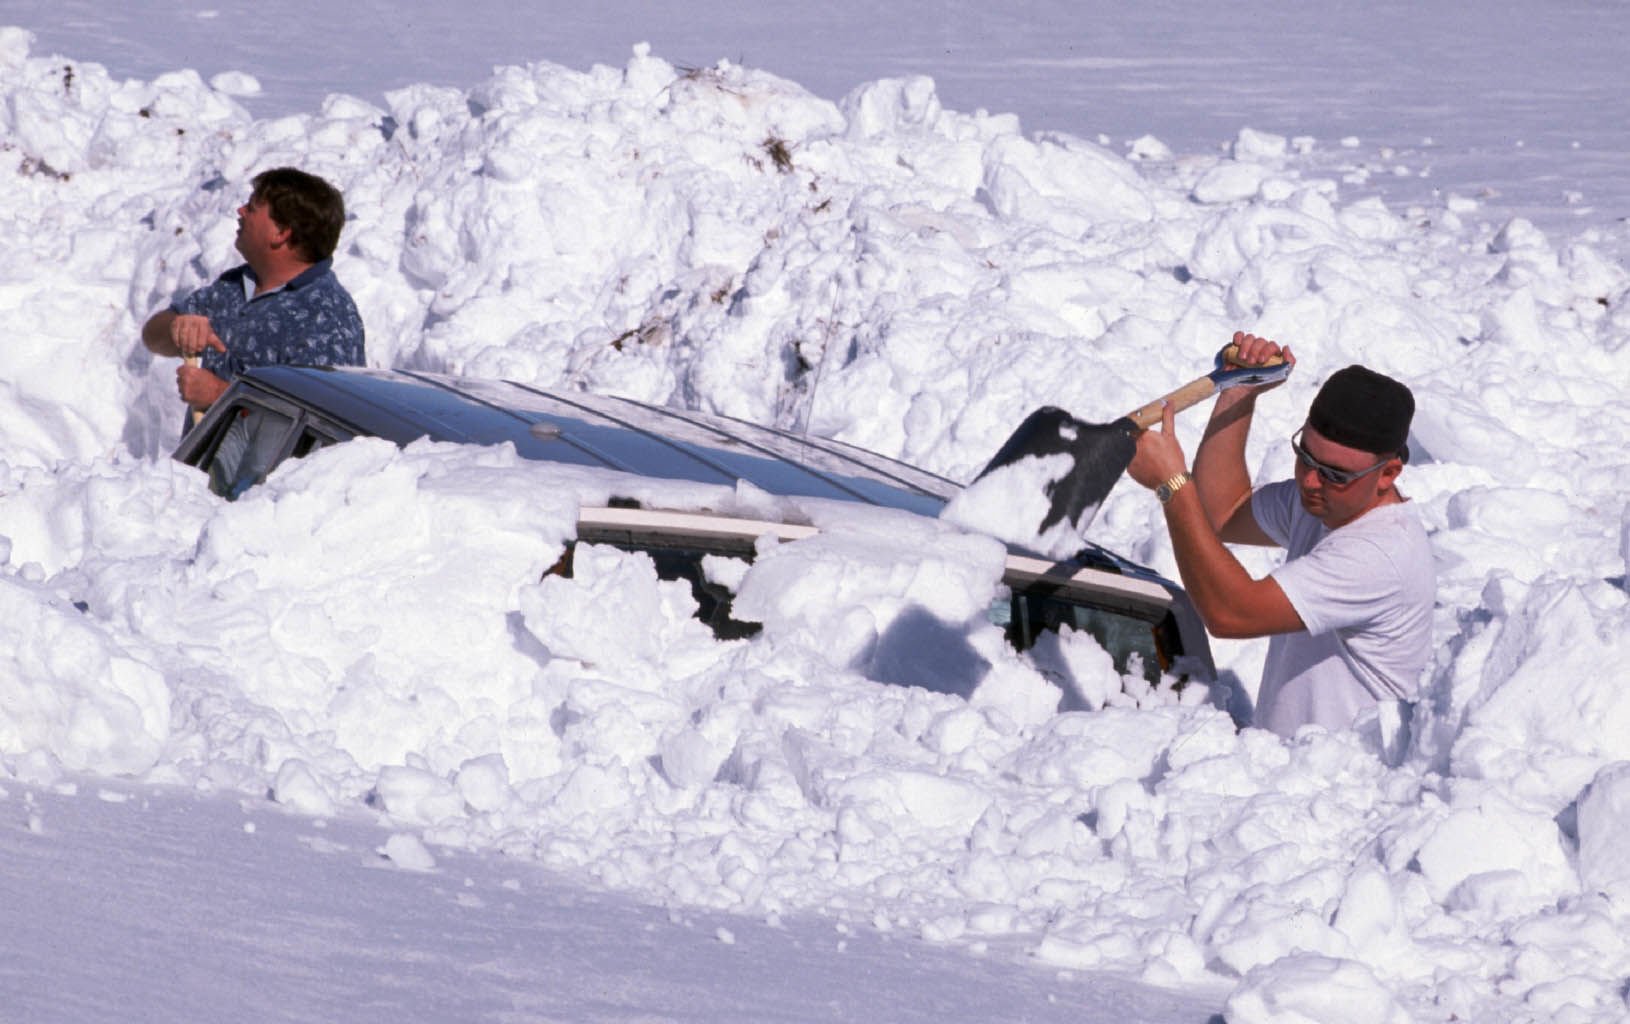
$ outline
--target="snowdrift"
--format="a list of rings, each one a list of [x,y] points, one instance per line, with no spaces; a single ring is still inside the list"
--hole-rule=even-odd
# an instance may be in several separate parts
[[[333,95],[318,114],[259,121],[190,72],[116,83],[99,66],[33,55],[26,32],[0,29],[0,212],[7,240],[0,289],[0,773],[40,783],[83,772],[262,794],[313,816],[376,812],[429,843],[524,856],[653,898],[767,916],[798,908],[1067,968],[1124,972],[1172,986],[1234,985],[1229,1021],[1622,1020],[1630,935],[1630,690],[1625,684],[1630,318],[1625,271],[1580,242],[1555,243],[1524,222],[1483,224],[1471,200],[1397,212],[1305,173],[1283,138],[1244,131],[1230,154],[1132,162],[1079,138],[1023,135],[1016,119],[943,110],[926,78],[873,82],[834,105],[764,72],[729,65],[682,71],[638,47],[623,68],[506,67],[469,92],[415,85],[376,105]],[[304,166],[341,186],[352,214],[336,264],[365,317],[371,364],[489,375],[699,408],[845,440],[966,480],[1028,409],[1049,402],[1101,420],[1191,378],[1240,326],[1293,343],[1303,369],[1262,406],[1250,456],[1266,481],[1289,470],[1288,438],[1324,374],[1362,360],[1416,389],[1420,458],[1402,480],[1431,527],[1440,577],[1439,654],[1405,738],[1372,719],[1354,733],[1278,739],[1166,692],[1129,692],[1090,640],[1060,654],[1100,692],[1101,710],[1056,715],[1057,684],[977,619],[997,575],[990,543],[939,526],[848,517],[735,571],[765,633],[721,643],[690,618],[689,597],[636,556],[596,549],[573,580],[541,579],[605,479],[522,464],[513,453],[359,442],[309,457],[230,506],[165,456],[180,426],[172,368],[138,343],[144,317],[232,264],[233,213],[257,169]],[[955,630],[984,675],[971,700],[877,682],[876,643],[902,615],[925,611]],[[1128,482],[1104,503],[1093,539],[1171,572],[1155,504]],[[1254,681],[1264,645],[1218,644],[1220,667]],[[1203,417],[1179,425],[1191,452]]]

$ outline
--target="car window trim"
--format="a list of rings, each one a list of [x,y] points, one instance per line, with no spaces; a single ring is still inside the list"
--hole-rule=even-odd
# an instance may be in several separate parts
[[[722,516],[709,513],[621,507],[583,507],[578,514],[579,538],[590,542],[613,537],[628,543],[643,537],[669,537],[677,540],[706,542],[745,552],[753,552],[758,539],[769,535],[783,541],[802,540],[820,532],[815,526]],[[1091,567],[1079,567],[1010,552],[1005,559],[1003,583],[1025,591],[1041,587],[1047,596],[1102,606],[1112,610],[1121,604],[1145,616],[1165,614],[1174,602],[1170,591],[1156,583]]]
[[[244,409],[257,408],[276,413],[290,421],[271,465],[274,470],[288,460],[302,432],[308,429],[325,437],[331,445],[355,438],[356,434],[329,418],[295,401],[252,387],[245,387],[240,384],[212,406],[203,419],[187,434],[176,456],[182,463],[198,468],[212,455],[219,443],[224,421]]]

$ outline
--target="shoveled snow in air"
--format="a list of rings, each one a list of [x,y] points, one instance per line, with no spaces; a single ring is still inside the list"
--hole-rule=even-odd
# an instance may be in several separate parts
[[[1630,702],[1625,585],[1630,276],[1584,241],[1549,238],[1523,219],[1488,223],[1470,195],[1398,211],[1307,171],[1301,142],[1246,129],[1226,154],[1133,162],[1079,137],[1024,134],[1015,118],[944,110],[927,78],[874,81],[834,104],[770,74],[728,64],[686,71],[638,47],[622,67],[505,66],[472,90],[409,86],[375,104],[335,95],[317,113],[258,121],[193,72],[116,82],[100,66],[35,55],[26,32],[0,29],[0,209],[8,245],[0,275],[0,769],[8,792],[103,776],[261,797],[315,819],[377,815],[395,834],[384,855],[411,870],[463,853],[507,855],[671,906],[768,918],[818,912],[851,926],[1074,971],[1107,971],[1218,999],[1229,1021],[1622,1020],[1630,961]],[[1107,421],[1201,373],[1237,327],[1292,342],[1301,368],[1261,406],[1250,455],[1266,480],[1289,469],[1288,437],[1325,374],[1358,360],[1408,381],[1421,402],[1405,487],[1429,523],[1439,566],[1438,652],[1407,744],[1389,746],[1380,722],[1287,740],[1236,724],[1197,693],[1123,680],[1089,636],[1066,635],[1039,660],[1011,653],[982,613],[1000,578],[1000,544],[949,524],[808,505],[823,532],[718,569],[762,634],[722,643],[692,618],[688,589],[660,581],[645,557],[584,546],[573,580],[547,576],[583,505],[630,492],[681,506],[764,500],[527,464],[508,451],[356,441],[293,463],[230,505],[166,455],[180,427],[171,361],[151,359],[136,337],[145,316],[231,264],[234,211],[260,168],[299,165],[339,184],[352,214],[336,265],[367,321],[370,363],[503,377],[713,411],[850,441],[965,481],[1030,408],[1049,403]],[[1092,539],[1170,573],[1173,565],[1156,503],[1128,480],[1099,509]],[[1265,643],[1215,643],[1224,678],[1254,687]],[[903,649],[961,687],[892,686]],[[1057,714],[1062,664],[1093,710]],[[1178,424],[1191,452],[1204,414]]]

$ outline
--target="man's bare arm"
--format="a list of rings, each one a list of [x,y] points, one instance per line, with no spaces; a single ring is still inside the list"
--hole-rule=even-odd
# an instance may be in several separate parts
[[[1164,507],[1181,581],[1207,629],[1216,637],[1242,639],[1299,631],[1306,628],[1292,604],[1272,576],[1254,580],[1210,526],[1197,488],[1183,487]],[[1251,513],[1247,502],[1243,513],[1249,518]]]
[[[1275,543],[1258,525],[1250,508],[1253,486],[1244,456],[1257,396],[1278,384],[1260,388],[1241,388],[1224,391],[1217,399],[1202,440],[1195,454],[1193,477],[1205,515],[1222,541],[1272,547]],[[1240,365],[1262,365],[1280,357],[1293,364],[1295,360],[1290,351],[1269,340],[1237,331],[1232,340],[1238,350],[1233,360]]]
[[[157,355],[171,357],[185,357],[201,355],[207,347],[225,353],[228,349],[216,334],[206,316],[177,313],[173,310],[166,309],[154,314],[143,326],[142,339],[146,347]]]
[[[1194,460],[1193,476],[1202,509],[1213,529],[1224,542],[1267,546],[1274,543],[1257,524],[1251,509],[1252,483],[1244,458],[1245,443],[1254,409],[1255,394],[1230,391],[1219,397]]]
[[[1128,473],[1142,485],[1153,488],[1163,482],[1177,484],[1163,507],[1181,580],[1207,629],[1218,637],[1245,638],[1295,631],[1303,628],[1299,615],[1272,577],[1254,580],[1224,543],[1211,523],[1197,487],[1181,480],[1186,462],[1173,430],[1174,408],[1167,402],[1160,426],[1141,433]],[[1251,515],[1248,502],[1243,514]]]
[[[178,315],[172,310],[166,309],[153,314],[145,323],[142,330],[142,339],[146,347],[156,355],[168,357],[179,357],[181,353],[171,334],[173,324]]]

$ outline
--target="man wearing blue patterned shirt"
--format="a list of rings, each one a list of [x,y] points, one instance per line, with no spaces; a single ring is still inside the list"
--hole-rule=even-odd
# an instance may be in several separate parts
[[[249,200],[239,208],[236,247],[246,262],[147,320],[142,333],[145,346],[159,356],[202,357],[202,365],[184,365],[177,370],[178,394],[192,409],[202,411],[214,403],[239,373],[253,367],[278,364],[361,365],[365,362],[363,325],[352,298],[332,273],[331,260],[345,218],[343,197],[325,180],[294,168],[276,168],[256,175]]]

